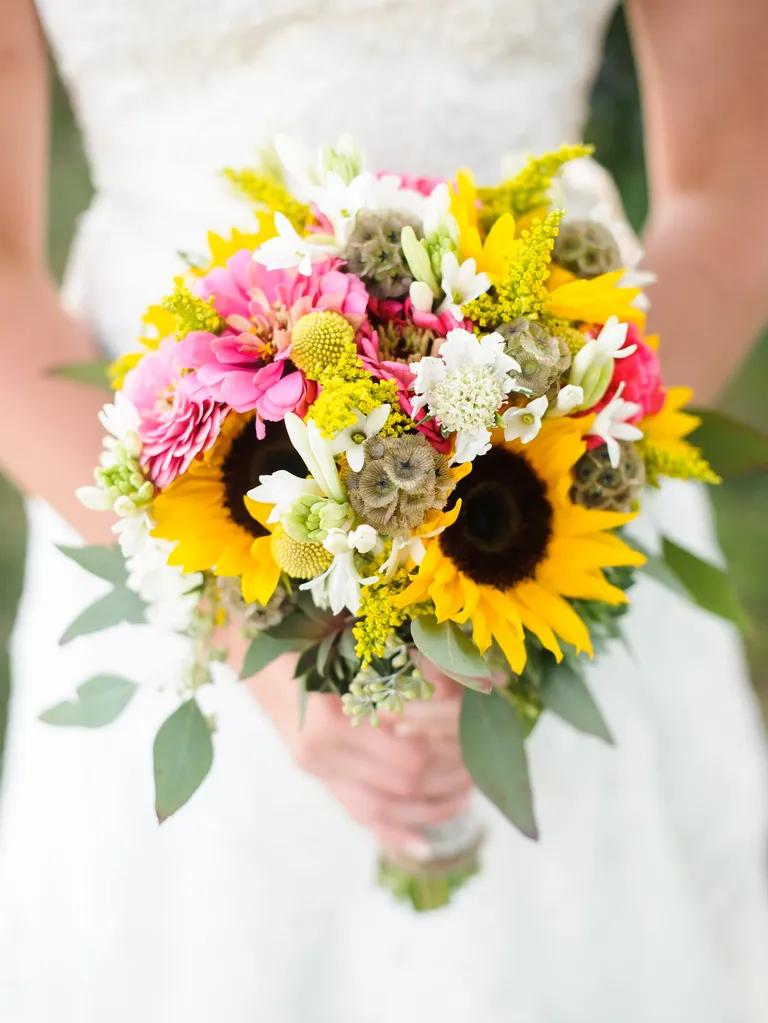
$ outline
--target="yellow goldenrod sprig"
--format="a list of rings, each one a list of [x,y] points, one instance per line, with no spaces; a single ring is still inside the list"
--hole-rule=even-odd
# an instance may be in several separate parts
[[[228,180],[255,205],[264,207],[273,213],[278,212],[284,214],[298,232],[303,232],[310,217],[309,207],[295,199],[284,185],[276,177],[248,168],[237,170],[229,168],[223,171]]]
[[[692,479],[711,484],[717,484],[722,482],[721,478],[714,472],[698,448],[684,440],[679,440],[667,443],[646,439],[637,445],[645,462],[646,480],[650,485],[659,486],[659,476],[688,480]]]
[[[554,176],[571,160],[590,155],[594,148],[588,145],[563,145],[556,151],[537,157],[531,157],[518,174],[497,186],[478,189],[482,206],[481,221],[486,230],[504,213],[511,213],[517,217],[539,208],[548,206],[550,201],[549,194]]]
[[[403,592],[410,582],[407,570],[403,567],[395,573],[392,579],[379,581],[362,587],[358,621],[354,624],[353,632],[356,643],[356,653],[361,659],[363,667],[367,667],[375,657],[383,657],[388,639],[393,633],[408,617],[408,610],[394,606],[392,598]]]
[[[545,282],[549,274],[551,254],[564,211],[554,209],[543,220],[535,218],[529,230],[524,230],[510,258],[504,276],[496,280],[491,290],[463,307],[463,314],[471,319],[475,325],[487,331],[521,316],[537,320],[548,297]]]
[[[175,331],[177,338],[181,341],[189,332],[200,330],[212,333],[220,333],[224,328],[225,322],[221,316],[215,311],[211,300],[206,300],[193,295],[191,290],[178,278],[175,282],[174,291],[162,300],[162,309],[174,315],[176,324]]]

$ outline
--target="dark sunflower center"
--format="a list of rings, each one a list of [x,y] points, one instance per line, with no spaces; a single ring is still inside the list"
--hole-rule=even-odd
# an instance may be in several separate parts
[[[440,544],[443,551],[463,573],[478,583],[505,589],[533,576],[536,567],[544,558],[551,533],[552,509],[546,495],[546,487],[524,458],[503,448],[497,447],[473,463],[473,471],[456,486],[451,503],[461,498],[462,506],[457,521],[440,535]]]
[[[282,423],[269,423],[265,437],[262,441],[257,438],[253,421],[249,421],[233,443],[222,468],[226,504],[233,520],[255,537],[267,535],[265,528],[252,518],[245,505],[244,498],[247,492],[258,485],[260,477],[284,469],[300,477],[306,476],[306,467],[291,443]]]

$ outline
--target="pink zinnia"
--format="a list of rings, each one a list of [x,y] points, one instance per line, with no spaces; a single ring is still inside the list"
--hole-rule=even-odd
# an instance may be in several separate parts
[[[161,341],[157,350],[148,353],[126,377],[124,392],[140,413],[141,421],[138,432],[142,443],[141,462],[150,479],[160,489],[164,489],[188,469],[194,458],[213,446],[228,408],[208,398],[198,399],[190,394],[186,378],[181,376],[176,359],[178,344],[173,336]]]
[[[199,331],[191,333],[179,344],[179,359],[182,365],[194,371],[190,385],[197,393],[224,403],[239,412],[257,411],[257,432],[263,433],[263,420],[280,421],[288,411],[303,412],[314,397],[315,386],[289,365],[292,326],[305,314],[313,310],[331,310],[345,316],[356,329],[365,319],[368,296],[363,284],[357,277],[338,271],[339,260],[330,260],[315,265],[309,278],[294,269],[270,271],[254,261],[250,251],[242,250],[231,257],[225,268],[216,268],[204,277],[198,285],[198,293],[205,298],[211,298],[215,309],[226,320],[227,328],[221,336]]]
[[[434,177],[422,177],[410,174],[400,174],[394,171],[394,176],[399,177],[401,181],[401,187],[415,191],[428,198],[438,185],[447,183],[445,179]],[[393,172],[381,171],[376,174],[376,178],[381,178],[391,176]]]

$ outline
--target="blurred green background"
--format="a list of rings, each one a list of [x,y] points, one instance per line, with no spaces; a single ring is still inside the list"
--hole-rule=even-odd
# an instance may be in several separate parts
[[[612,171],[620,186],[631,222],[640,229],[645,215],[647,199],[638,90],[623,14],[619,9],[607,34],[604,61],[593,92],[591,116],[585,136],[596,145],[598,159]],[[735,587],[749,610],[755,628],[748,639],[748,650],[756,685],[768,709],[768,554],[764,524],[768,519],[768,474],[729,482],[714,491],[721,545],[730,561]],[[57,277],[62,273],[76,216],[86,207],[91,190],[77,132],[62,88],[54,76],[52,80],[52,126],[49,240],[49,263]],[[0,709],[0,749],[1,753],[9,686],[7,644],[22,583],[24,521],[22,501],[12,487],[0,475]],[[768,380],[768,340],[767,336],[723,395],[721,407],[768,430],[768,409],[763,397]]]

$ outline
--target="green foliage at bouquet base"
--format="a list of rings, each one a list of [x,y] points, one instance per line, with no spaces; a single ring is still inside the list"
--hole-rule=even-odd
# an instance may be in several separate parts
[[[40,720],[48,724],[60,726],[92,728],[102,727],[114,721],[125,708],[133,696],[137,688],[137,684],[119,676],[102,675],[93,677],[76,688],[77,698],[59,703],[40,714]]]
[[[153,751],[155,788],[155,806],[158,822],[162,823],[184,805],[198,789],[209,772],[213,761],[213,745],[209,726],[196,701],[193,697],[183,704],[164,722],[156,736]]]
[[[451,621],[439,623],[433,615],[425,615],[417,618],[410,624],[413,641],[420,652],[452,678],[472,689],[487,693],[491,690],[491,671],[471,638],[465,634],[457,624]]]
[[[468,689],[463,696],[460,724],[460,740],[464,761],[476,785],[522,833],[533,839],[539,838],[535,819],[527,760],[524,744],[526,729],[515,707],[497,690],[484,694]]]
[[[579,661],[574,658],[567,658],[557,664],[552,657],[552,663],[545,672],[540,689],[542,702],[545,707],[578,730],[597,737],[612,745],[613,739],[602,715],[586,684]]]
[[[378,884],[388,890],[399,901],[407,904],[417,912],[429,912],[449,905],[455,893],[465,886],[468,881],[479,872],[479,861],[476,852],[468,863],[452,870],[440,871],[438,867],[430,871],[428,867],[413,871],[388,859],[386,854],[382,854],[379,861]]]
[[[145,623],[145,604],[137,594],[127,588],[127,570],[121,550],[117,545],[75,547],[59,546],[59,550],[86,571],[112,584],[114,589],[83,610],[67,628],[59,641],[63,645],[78,637],[104,630],[125,622],[136,624]]]
[[[663,542],[663,554],[665,563],[682,584],[694,602],[711,613],[731,622],[743,631],[748,631],[750,625],[749,620],[734,591],[728,572],[701,559],[696,555],[665,538]]]

